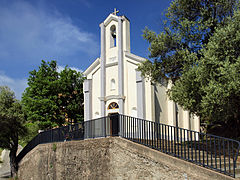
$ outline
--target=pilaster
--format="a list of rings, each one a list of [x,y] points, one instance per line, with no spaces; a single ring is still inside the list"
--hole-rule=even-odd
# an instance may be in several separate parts
[[[84,91],[84,121],[90,120],[92,117],[92,81],[91,79],[87,79],[85,80],[84,81],[83,87]]]
[[[190,126],[190,120],[189,111],[187,111],[183,110],[183,116],[184,128],[187,129],[192,130]]]
[[[105,97],[105,96],[106,88],[105,90],[106,84],[106,79],[105,75],[106,75],[105,69],[106,59],[106,50],[105,29],[104,23],[102,23],[100,24],[101,32],[101,61],[100,68],[101,74],[100,78],[101,76],[100,82],[101,80],[101,97]],[[101,100],[101,111],[100,116],[103,117],[105,116],[105,104],[104,100]]]
[[[137,93],[137,117],[140,118],[144,119],[145,117],[145,83],[140,71],[136,71],[136,77]]]
[[[124,86],[123,79],[123,45],[122,38],[123,34],[122,29],[122,18],[120,17],[118,17],[118,31],[117,35],[118,45],[117,43],[118,51],[118,92],[119,96],[123,96],[123,84]],[[124,113],[124,103],[123,99],[119,99],[119,113],[122,114]]]
[[[167,124],[172,126],[176,126],[176,106],[175,102],[169,99],[169,97],[167,97],[168,114],[168,120]],[[172,84],[169,80],[167,89],[170,89],[172,85]]]

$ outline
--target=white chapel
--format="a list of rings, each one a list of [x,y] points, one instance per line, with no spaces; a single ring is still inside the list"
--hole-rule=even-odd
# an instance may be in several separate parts
[[[84,82],[84,121],[86,121],[102,117],[117,113],[130,116],[179,127],[192,130],[199,131],[200,125],[198,117],[195,116],[184,110],[174,102],[167,97],[166,91],[171,87],[171,83],[160,83],[154,84],[142,77],[140,72],[137,69],[139,63],[145,61],[145,59],[132,53],[130,47],[130,20],[125,16],[118,16],[115,9],[115,12],[110,14],[100,25],[101,33],[101,54],[84,72],[86,79]]]

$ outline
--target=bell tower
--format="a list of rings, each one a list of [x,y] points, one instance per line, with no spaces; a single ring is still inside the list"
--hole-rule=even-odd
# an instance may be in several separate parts
[[[101,105],[101,111],[100,116],[106,116],[106,105],[108,97],[115,97],[114,99],[118,101],[119,107],[119,113],[124,115],[124,75],[123,77],[124,72],[124,68],[123,53],[126,52],[130,52],[130,23],[128,19],[124,16],[118,16],[119,11],[115,8],[113,13],[112,13],[106,18],[104,22],[100,24],[101,32],[101,48],[100,65],[101,83],[100,81],[101,86],[100,90],[101,98],[100,97]],[[109,84],[114,82],[116,83],[116,91],[110,91],[108,90],[110,86]],[[114,67],[112,66],[116,66],[116,68],[111,70],[109,67]]]

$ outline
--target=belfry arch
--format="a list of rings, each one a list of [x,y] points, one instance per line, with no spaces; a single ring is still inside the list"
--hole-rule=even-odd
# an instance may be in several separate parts
[[[110,48],[116,47],[116,26],[114,25],[113,24],[110,28]]]

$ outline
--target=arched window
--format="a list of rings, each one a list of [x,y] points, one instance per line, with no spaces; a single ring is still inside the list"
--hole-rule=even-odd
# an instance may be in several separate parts
[[[110,28],[110,34],[111,32],[110,37],[110,48],[115,47],[116,47],[116,26],[114,25],[113,24]]]
[[[108,110],[111,109],[118,109],[119,107],[117,103],[115,102],[113,102],[109,104],[108,109]]]
[[[115,79],[111,79],[111,90],[115,90],[116,88]]]

